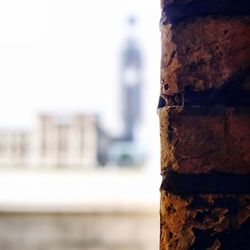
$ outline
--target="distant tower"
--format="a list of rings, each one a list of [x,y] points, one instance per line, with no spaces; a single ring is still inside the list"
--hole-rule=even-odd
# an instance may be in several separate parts
[[[122,115],[124,127],[124,139],[128,141],[134,141],[134,131],[139,122],[141,115],[142,110],[141,109],[142,103],[141,105],[142,79],[142,65],[141,54],[135,37],[134,30],[136,24],[136,20],[134,17],[130,17],[128,21],[129,29],[129,35],[126,42],[124,50],[122,51],[121,74],[122,102],[122,106],[123,110]]]

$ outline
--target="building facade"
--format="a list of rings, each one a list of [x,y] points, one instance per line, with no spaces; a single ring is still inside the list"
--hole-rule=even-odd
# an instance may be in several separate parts
[[[18,166],[27,165],[28,157],[27,159],[29,149],[30,141],[30,134],[26,131],[16,130],[18,131],[9,130],[5,130],[0,132],[0,165],[9,166]]]
[[[45,165],[51,165],[60,167],[75,166],[93,166],[97,165],[98,138],[97,119],[95,115],[84,115],[80,114],[71,117],[47,115],[40,115],[38,122],[38,129],[34,141],[36,148],[34,148],[34,152],[36,152],[36,158],[37,164]]]
[[[47,114],[39,115],[37,127],[32,132],[12,131],[2,131],[0,134],[0,166],[20,166],[43,167],[95,167],[98,163],[98,140],[99,136],[98,121],[97,117],[94,115],[88,115],[82,114],[71,116],[58,116]]]

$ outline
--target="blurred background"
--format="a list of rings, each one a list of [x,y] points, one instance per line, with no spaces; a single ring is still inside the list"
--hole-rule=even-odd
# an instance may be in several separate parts
[[[0,100],[0,250],[149,250],[158,249],[159,227],[159,201],[160,169],[159,129],[157,113],[157,106],[159,90],[160,48],[160,34],[159,29],[160,3],[153,0],[108,0],[104,1],[64,0],[10,0],[0,2],[0,81],[1,85]]]

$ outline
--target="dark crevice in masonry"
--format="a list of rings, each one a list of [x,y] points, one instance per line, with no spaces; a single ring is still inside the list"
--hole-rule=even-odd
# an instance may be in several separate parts
[[[164,98],[160,96],[159,98],[158,105],[157,109],[160,109],[166,106],[166,102]]]
[[[196,250],[201,249],[199,250],[211,248],[215,240],[215,237],[211,235],[213,231],[211,229],[209,230],[200,230],[196,228],[193,228],[192,230],[194,234],[195,238],[195,240],[193,244],[191,249]]]
[[[167,172],[163,178],[163,181],[161,186],[161,190],[165,190],[170,193],[177,194],[187,195],[192,194],[250,194],[250,174],[231,174],[214,171],[207,174],[182,174],[171,170]]]
[[[216,105],[212,106],[208,106],[210,107],[204,106],[188,106],[184,109],[181,111],[182,116],[188,116],[192,115],[193,117],[197,116],[210,117],[214,117],[221,116],[226,117],[228,108],[222,105]],[[250,107],[241,107],[239,108],[236,107],[232,108],[234,114],[237,115],[245,116],[249,116],[250,112]],[[171,113],[169,113],[169,118],[170,122],[173,118]]]
[[[238,82],[244,83],[249,81],[249,72],[242,72],[232,77],[226,82],[225,82],[223,87],[218,89],[212,88],[207,90],[201,91],[196,91],[190,86],[186,87],[185,91],[184,100],[184,104],[187,106],[205,106],[203,105],[209,106],[217,104],[229,107],[250,106],[250,90],[245,88]]]
[[[160,99],[158,105],[158,109],[165,107],[163,106],[174,107],[179,107],[184,105],[184,100],[183,95],[182,93],[178,93],[178,94],[170,96],[171,95],[166,95],[162,94],[160,97]]]
[[[206,107],[218,105],[222,105],[226,107],[250,107],[250,77],[248,72],[242,72],[236,76],[230,78],[231,79],[224,83],[223,87],[219,88],[213,88],[206,90],[200,91],[194,90],[194,88],[190,85],[185,88],[184,94],[181,92],[171,96],[167,95],[161,94],[158,105],[158,109],[162,108],[166,106],[171,107],[176,107],[181,106],[190,107],[195,106]],[[239,82],[244,84],[238,84]]]
[[[166,4],[163,9],[162,21],[161,22],[162,24],[169,23],[176,23],[182,21],[182,20],[195,15],[199,16],[216,15],[222,15],[226,16],[237,15],[246,15],[250,14],[250,5],[248,0],[240,0],[236,1],[232,0],[196,0],[191,2],[183,4],[184,3],[176,3]]]
[[[184,105],[187,106],[209,106],[217,104],[226,106],[227,107],[231,107],[250,106],[250,91],[243,90],[239,88],[232,89],[231,86],[230,88],[218,89],[211,89],[203,91],[194,91],[190,88],[189,88],[185,91],[184,100]]]
[[[206,208],[205,212],[200,212],[202,214],[197,214],[195,218],[199,220],[199,218],[204,217],[204,213],[209,210],[216,208],[225,208],[228,210],[227,214],[232,215],[234,215],[238,213],[240,208],[240,204],[239,199],[243,197],[239,195],[222,195],[224,196],[218,195],[217,199],[216,196],[213,201],[213,202],[208,201],[210,200],[205,199],[203,195],[192,195],[192,200],[191,202],[189,206],[188,204],[188,209],[198,209],[202,211],[204,207]],[[180,197],[183,199],[187,199],[191,196],[185,196],[181,195]],[[246,200],[248,203],[250,198]]]
[[[212,88],[207,90],[199,91],[194,90],[191,85],[186,87],[184,93],[180,93],[170,96],[164,95],[162,94],[160,98],[158,108],[161,108],[165,106],[173,107],[178,106],[186,106],[184,107],[193,106],[206,106],[223,105],[226,107],[250,107],[250,92],[249,85],[247,90],[244,86],[237,84],[240,82],[246,83],[245,82],[249,81],[249,77],[248,73],[242,73],[237,76],[232,77],[232,78],[223,84],[225,85],[221,88]]]
[[[202,223],[208,218],[213,218],[214,221],[217,221],[217,217],[216,213],[213,212],[216,211],[216,208],[225,208],[227,211],[224,215],[229,218],[229,217],[232,218],[238,214],[241,208],[239,203],[239,199],[238,196],[234,195],[234,197],[220,197],[216,199],[212,202],[207,202],[207,204],[199,207],[199,208],[192,206],[188,206],[188,209],[197,209],[197,211],[193,219],[194,219],[195,222]]]
[[[220,243],[220,250],[249,250],[250,242],[250,219],[247,220],[247,221],[242,224],[240,228],[230,229],[224,231],[219,233],[215,232],[211,229],[206,230],[202,230],[195,228],[192,229],[193,232],[195,237],[195,240],[191,248],[193,250],[199,250],[206,249],[210,247],[217,241]]]

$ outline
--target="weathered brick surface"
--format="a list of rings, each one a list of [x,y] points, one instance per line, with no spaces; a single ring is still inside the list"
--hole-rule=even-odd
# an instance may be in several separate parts
[[[242,249],[247,250],[250,243],[250,195],[219,195],[221,194],[211,195],[179,196],[167,193],[162,189],[161,196],[161,250],[192,249],[197,249],[201,250],[208,249],[214,250],[219,249],[229,250]]]
[[[162,95],[173,95],[177,93],[182,92],[188,87],[192,88],[196,91],[200,91],[215,88],[221,88],[230,82],[243,74],[249,73],[250,65],[250,35],[250,18],[245,16],[229,17],[218,16],[218,17],[209,16],[200,18],[190,19],[185,22],[181,22],[177,24],[167,24],[162,26],[162,52],[161,73]]]
[[[160,250],[201,250],[205,249],[240,250],[250,250],[250,244],[250,35],[250,5],[248,0],[161,0],[162,13],[161,24],[162,38],[161,89],[159,107],[161,142],[161,173],[163,177],[161,188],[161,233]]]
[[[237,108],[228,108],[221,106],[208,108],[204,107],[189,107],[179,108],[167,107],[160,110],[161,138],[162,157],[161,164],[162,170],[169,169],[182,173],[188,174],[197,173],[207,173],[213,170],[220,171],[226,173],[250,173],[250,109],[245,107]]]

